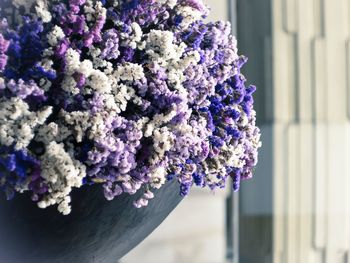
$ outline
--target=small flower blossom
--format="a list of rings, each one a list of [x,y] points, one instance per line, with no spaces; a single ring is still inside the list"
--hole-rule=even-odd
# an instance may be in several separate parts
[[[255,86],[247,86],[241,69],[248,59],[238,54],[236,38],[230,34],[230,24],[222,21],[207,23],[203,21],[209,10],[202,0],[93,0],[33,1],[15,0],[9,2],[6,11],[0,8],[0,186],[9,200],[17,193],[30,191],[32,200],[41,208],[56,205],[59,212],[65,215],[71,213],[71,193],[73,189],[98,184],[102,187],[105,198],[110,201],[124,193],[131,195],[140,192],[133,206],[140,208],[148,205],[161,187],[170,180],[177,180],[179,184],[179,195],[186,196],[193,186],[206,187],[212,190],[224,188],[228,179],[232,179],[234,190],[238,190],[241,180],[251,178],[253,169],[257,165],[258,149],[261,145],[259,128],[255,125],[256,115],[253,107]]]

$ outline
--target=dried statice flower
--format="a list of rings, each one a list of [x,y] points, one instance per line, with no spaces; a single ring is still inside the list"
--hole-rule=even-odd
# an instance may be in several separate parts
[[[241,179],[250,178],[257,161],[257,151],[260,146],[260,132],[255,123],[256,114],[253,108],[253,94],[255,86],[245,86],[245,79],[240,70],[246,61],[245,57],[238,55],[236,39],[231,34],[230,24],[226,22],[204,23],[210,9],[200,0],[37,0],[4,0],[0,9],[0,185],[10,200],[16,192],[32,191],[32,199],[42,208],[56,204],[60,213],[70,214],[70,193],[76,188],[97,184],[102,186],[107,200],[111,200],[124,193],[132,195],[141,191],[141,198],[134,201],[135,207],[145,207],[154,196],[153,189],[159,189],[170,180],[177,180],[179,184],[179,194],[183,196],[188,194],[192,186],[208,187],[212,190],[225,187],[228,177],[232,178],[234,190],[238,190]]]

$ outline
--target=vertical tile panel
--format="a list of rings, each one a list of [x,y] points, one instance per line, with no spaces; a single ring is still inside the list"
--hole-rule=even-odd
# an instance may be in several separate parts
[[[266,104],[265,109],[265,119],[271,121],[273,120],[275,114],[274,111],[274,100],[278,98],[274,98],[274,92],[272,84],[272,52],[272,41],[271,36],[265,36],[264,41],[264,56],[265,66],[264,64],[265,69],[264,84],[265,94],[264,100]]]
[[[287,74],[286,78],[283,82],[279,83],[286,86],[288,91],[287,94],[288,103],[284,107],[288,106],[288,117],[289,115],[288,121],[293,122],[298,121],[300,117],[299,98],[299,91],[298,82],[299,78],[298,69],[298,51],[299,53],[297,38],[297,34],[287,34],[286,37],[287,47],[286,51],[287,55],[286,65],[286,70]]]
[[[288,152],[288,143],[287,130],[285,126],[277,124],[273,126],[274,132],[274,142],[273,159],[274,157],[273,170],[274,174],[273,185],[274,192],[273,193],[274,200],[273,201],[274,218],[273,222],[274,226],[273,235],[273,263],[286,263],[286,254],[287,250],[286,237],[287,233],[286,229],[287,208],[287,191],[288,187],[287,182],[288,170],[286,166],[286,160]]]
[[[346,71],[347,89],[347,117],[349,121],[350,119],[350,36],[349,37],[346,43]],[[349,18],[350,16],[350,11],[349,13]],[[350,21],[349,22],[350,24]],[[349,34],[350,35],[350,32]]]
[[[326,44],[325,40],[324,27],[325,14],[324,9],[325,9],[324,2],[326,0],[314,0],[313,3],[314,33],[314,37],[311,41],[312,73],[313,74],[309,76],[312,80],[313,100],[314,104],[313,106],[314,116],[316,122],[325,121],[327,117],[327,88],[326,59],[326,50],[325,46]]]
[[[327,203],[328,207],[327,242],[327,263],[340,262],[344,262],[343,255],[347,248],[349,235],[347,229],[347,220],[346,213],[348,204],[346,190],[347,192],[349,186],[348,179],[349,176],[346,172],[346,162],[348,162],[346,144],[346,124],[333,124],[329,129],[328,140],[329,144],[328,146],[329,156],[328,160],[329,164],[328,171],[328,193]]]
[[[327,190],[327,179],[328,163],[327,134],[327,125],[323,123],[319,123],[315,128],[315,163],[314,168],[315,168],[313,177],[315,181],[314,188],[314,202],[313,219],[313,242],[316,252],[321,255],[325,252],[327,236],[326,230],[327,224],[327,217],[326,204],[328,195]]]
[[[299,175],[299,180],[298,184],[300,189],[299,210],[299,216],[300,232],[299,236],[300,256],[297,262],[304,262],[309,263],[311,259],[311,254],[312,249],[311,245],[312,223],[312,217],[313,187],[314,183],[313,170],[313,158],[314,154],[313,139],[313,128],[311,123],[300,124],[300,134],[299,147],[300,151],[298,163],[300,168]]]
[[[299,144],[295,143],[300,141],[300,134],[299,127],[295,125],[290,125],[288,128],[288,161],[287,165],[288,169],[287,176],[287,184],[288,188],[286,192],[287,196],[287,211],[288,215],[287,220],[287,232],[284,238],[288,238],[287,241],[287,258],[286,263],[292,263],[297,262],[300,255],[300,248],[299,244],[300,238],[300,225],[299,219],[300,213],[299,209],[300,199],[300,171],[299,156],[300,154],[298,145]]]
[[[326,121],[328,108],[327,95],[327,82],[328,76],[326,68],[326,53],[325,55],[326,50],[325,45],[326,47],[326,43],[323,39],[317,38],[313,40],[312,45],[313,69],[313,79],[314,101],[314,113],[316,122],[322,122]]]
[[[313,8],[314,16],[313,14],[314,26],[314,32],[316,37],[320,38],[324,37],[325,26],[325,22],[324,20],[325,18],[324,13],[325,15],[324,8],[324,1],[326,0],[313,0]]]
[[[288,3],[295,0],[273,0],[273,22],[272,26],[273,36],[273,46],[274,50],[273,57],[273,76],[274,98],[276,98],[274,101],[274,113],[275,121],[284,123],[295,118],[295,83],[293,77],[295,70],[295,34],[286,32],[284,22],[285,24],[285,16],[286,8],[293,10],[295,9],[288,7]]]
[[[345,1],[345,9],[344,7],[346,22],[346,33],[345,31],[346,36],[346,72],[345,70],[346,78],[346,83],[347,101],[346,100],[347,107],[347,116],[348,122],[350,119],[350,1]],[[346,189],[346,213],[346,229],[345,231],[347,235],[346,254],[346,263],[350,263],[350,206],[349,208],[350,202],[350,190]],[[347,121],[346,130],[346,157],[349,161],[350,155],[350,125]],[[348,161],[346,163],[347,184],[349,187],[350,183],[349,175],[350,171],[350,162]]]
[[[325,36],[327,40],[326,49],[326,59],[327,70],[326,74],[328,75],[327,84],[327,98],[329,107],[328,108],[327,119],[332,122],[341,122],[347,120],[346,91],[346,81],[345,72],[346,68],[345,61],[345,41],[346,37],[344,33],[345,27],[347,20],[344,15],[344,9],[346,0],[338,0],[336,5],[334,0],[325,0]]]
[[[349,163],[350,155],[350,123],[347,123],[345,129],[345,158],[346,160],[345,165],[345,169],[344,173],[345,181],[344,183],[345,187],[344,192],[345,190],[345,201],[344,205],[345,217],[345,227],[344,231],[346,236],[344,247],[344,248],[346,255],[346,263],[350,263],[350,193],[349,189],[350,183],[350,176],[349,178],[350,170],[350,161]]]
[[[280,50],[281,46],[283,47],[284,35],[281,31],[283,30],[283,4],[281,0],[272,0],[272,26],[273,38],[272,42],[273,50],[272,58],[273,66],[273,82],[274,110],[274,131],[275,139],[274,137],[273,170],[274,177],[273,182],[273,197],[273,206],[274,210],[273,219],[274,224],[273,235],[273,263],[281,263],[285,262],[286,255],[285,236],[286,215],[285,210],[285,197],[284,193],[286,189],[284,188],[285,184],[285,165],[284,150],[287,145],[285,144],[283,128],[283,120],[288,119],[288,110],[282,105],[288,105],[288,98],[284,94],[288,91],[285,85],[283,85],[283,79],[285,79],[287,75],[281,66],[286,56],[284,52],[276,54],[276,50]]]
[[[311,52],[312,40],[315,34],[314,25],[314,20],[313,1],[295,0],[298,4],[297,21],[298,25],[297,36],[297,70],[295,73],[295,77],[297,81],[297,87],[298,93],[297,103],[299,110],[299,118],[298,118],[300,122],[310,122],[313,117],[312,104],[313,99],[312,88],[312,78],[310,77],[312,74],[312,57]]]
[[[350,206],[350,191],[347,191],[350,184],[348,176],[350,170],[349,158],[350,142],[344,140],[350,136],[350,131],[344,128],[350,117],[350,0],[344,0],[322,0],[304,1],[300,0],[272,0],[273,8],[273,84],[275,98],[274,109],[276,116],[275,120],[279,125],[288,127],[288,148],[284,159],[279,156],[282,152],[283,144],[276,148],[275,167],[287,165],[288,170],[284,178],[275,171],[276,182],[275,186],[275,206],[281,211],[282,200],[276,201],[276,198],[283,196],[287,204],[288,217],[285,221],[281,219],[275,222],[275,246],[280,249],[273,262],[302,262],[333,263],[349,261],[350,237],[350,216],[346,208]],[[307,215],[308,208],[315,213]],[[282,143],[277,138],[275,144]],[[282,185],[286,188],[276,189]],[[311,125],[315,125],[312,133]],[[310,159],[314,158],[313,166]],[[285,261],[283,255],[287,255]],[[298,172],[299,167],[303,168]]]
[[[325,122],[327,118],[327,80],[326,67],[325,15],[325,0],[313,0],[314,37],[311,41],[311,61],[312,73],[310,77],[312,81],[313,99],[314,139],[313,137],[314,145],[314,167],[313,176],[314,185],[313,189],[312,230],[312,244],[311,242],[312,251],[310,263],[325,263],[326,242],[327,238],[326,228],[327,224],[326,211],[327,189],[327,162],[328,158],[327,141],[327,126]]]
[[[297,1],[293,0],[282,0],[282,4],[283,22],[283,30],[287,33],[295,33],[297,30],[298,25],[297,18],[297,14],[298,10]]]

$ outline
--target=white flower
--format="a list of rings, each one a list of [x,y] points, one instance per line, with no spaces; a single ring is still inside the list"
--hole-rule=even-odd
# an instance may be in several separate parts
[[[144,68],[140,65],[136,64],[127,62],[121,66],[118,66],[114,73],[114,75],[117,79],[119,78],[122,80],[135,81],[143,79],[145,77],[143,69]]]
[[[92,73],[94,69],[93,70],[93,65],[91,61],[89,60],[83,60],[80,64],[78,71],[79,72],[85,76],[85,77],[89,77]]]
[[[84,12],[86,16],[86,19],[89,23],[98,17],[102,16],[106,16],[106,11],[107,13],[106,7],[105,9],[100,1],[97,1],[87,0],[84,5]]]
[[[48,40],[48,43],[52,46],[56,46],[59,42],[61,40],[65,37],[65,35],[61,27],[55,25],[52,30],[47,36]]]
[[[57,209],[59,209],[57,210],[63,214],[63,215],[67,215],[70,214],[71,210],[70,204],[71,200],[70,196],[65,196],[63,200],[63,201],[60,202]]]
[[[147,117],[144,117],[140,118],[136,123],[136,127],[134,127],[138,130],[143,130],[143,129],[149,120],[149,118]]]
[[[171,68],[168,73],[168,82],[167,80],[168,85],[173,86],[171,87],[175,87],[178,89],[182,89],[186,94],[188,93],[187,91],[181,84],[185,81],[185,77],[182,70],[179,70],[175,68]]]
[[[48,123],[50,124],[40,126],[35,137],[35,140],[38,141],[48,144],[53,141],[57,141],[57,142],[61,141],[71,135],[71,130],[62,124],[61,123],[59,127],[57,123],[54,122]]]
[[[131,25],[132,30],[132,34],[129,36],[128,43],[130,47],[134,49],[136,48],[138,43],[141,41],[143,33],[141,28],[138,23],[134,22]]]
[[[69,195],[73,187],[78,188],[82,186],[82,180],[86,175],[86,167],[78,161],[72,158],[64,149],[64,145],[51,142],[46,146],[46,150],[43,156],[41,157],[42,171],[41,175],[45,180],[49,187],[49,194],[45,196],[38,204],[41,209],[54,204],[59,204],[58,209],[62,214],[70,214],[70,199]]]
[[[93,2],[92,0],[87,0],[85,3],[84,8],[84,12],[86,16],[86,20],[89,22],[93,20],[93,13],[95,12]]]
[[[227,174],[226,169],[225,167],[220,165],[217,159],[212,159],[212,167],[211,167],[204,165],[202,166],[206,168],[204,169],[205,173],[205,180],[209,182],[210,184],[214,184],[218,183],[223,179],[219,179],[218,176],[224,176]]]
[[[245,164],[245,162],[243,158],[244,156],[244,145],[242,144],[238,144],[237,146],[229,145],[227,147],[226,143],[223,148],[222,146],[222,151],[223,151],[225,156],[224,157],[225,163],[229,166],[237,168],[242,168]]]
[[[41,111],[35,112],[30,112],[27,103],[22,100],[18,98],[12,98],[9,100],[4,100],[0,101],[0,143],[9,146],[13,143],[15,143],[15,149],[22,149],[28,146],[30,142],[34,137],[34,133],[39,126],[44,124],[45,121],[52,112],[52,107],[44,107]]]
[[[174,34],[170,31],[155,30],[151,30],[151,31],[148,35],[148,37],[146,42],[146,46],[147,52],[152,58],[156,59],[160,57],[166,60],[176,57],[174,54],[175,52],[175,48],[173,43],[174,39]]]
[[[100,56],[101,54],[101,49],[97,48],[93,46],[90,47],[88,52],[90,56],[94,59]]]
[[[119,0],[112,0],[110,1],[113,7],[118,7],[119,3]]]
[[[103,111],[110,116],[114,116],[115,113],[119,113],[121,112],[120,107],[120,101],[116,100],[115,96],[113,94],[109,93],[101,93],[98,95],[98,99],[102,101],[103,107]],[[126,105],[126,102],[125,103]]]
[[[54,69],[52,67],[54,63],[51,59],[47,58],[42,59],[39,63],[39,65],[43,67],[45,70],[50,71],[54,71]]]
[[[53,55],[54,55],[54,51],[52,47],[49,47],[43,50],[43,57],[49,57]]]
[[[7,88],[6,87],[5,81],[3,77],[0,77],[0,90]]]
[[[106,137],[107,133],[108,133],[108,129],[106,128],[104,116],[103,115],[99,113],[92,117],[89,121],[91,123],[91,127],[89,131],[89,139],[100,140]]]
[[[172,109],[166,114],[155,114],[152,120],[146,126],[146,128],[144,132],[144,136],[147,137],[151,136],[155,128],[160,126],[162,124],[166,123],[170,121],[175,117],[177,113],[176,109],[176,105],[172,105]]]
[[[169,131],[167,127],[162,127],[162,128],[154,130],[153,135],[154,147],[155,153],[156,151],[159,157],[159,158],[163,158],[165,153],[171,149],[173,147],[174,143],[175,137],[173,133]]]
[[[119,108],[118,113],[119,113],[126,110],[127,103],[131,98],[130,93],[132,89],[131,89],[127,86],[123,84],[112,87],[115,101],[117,104]]]
[[[110,62],[106,61],[106,65],[104,70],[103,72],[107,75],[111,75],[113,73],[114,67],[113,69],[113,64]]]
[[[182,59],[177,63],[176,67],[181,69],[184,70],[192,64],[193,65],[197,65],[197,64],[200,60],[200,55],[198,51],[193,51],[186,53],[186,54],[183,59]]]
[[[182,16],[183,18],[183,19],[180,25],[183,28],[185,28],[189,26],[193,23],[199,20],[200,20],[204,13],[201,11],[192,7],[188,6],[185,6],[179,5],[175,8],[177,14]]]
[[[161,166],[162,167],[157,167],[156,169],[151,172],[151,181],[150,185],[154,188],[158,189],[165,183],[166,179],[166,177],[167,173],[165,168]]]
[[[95,91],[101,93],[110,93],[111,91],[111,85],[109,77],[103,72],[99,70],[95,70],[91,72],[91,76],[90,77],[87,81],[87,85],[88,85]]]
[[[78,52],[71,48],[69,48],[66,53],[65,57],[66,61],[66,70],[68,74],[72,74],[79,69],[80,63],[80,55]]]
[[[39,18],[40,17],[44,23],[47,23],[51,21],[52,17],[49,11],[48,10],[48,3],[46,1],[42,0],[38,0],[36,1],[37,5],[35,7],[36,12]]]
[[[237,123],[240,125],[238,126],[243,126],[243,127],[247,125],[249,122],[249,120],[247,115],[241,108],[240,113],[240,117]]]
[[[80,91],[78,87],[77,89],[77,83],[74,78],[70,75],[66,75],[68,76],[65,76],[62,82],[62,89],[67,92],[71,94],[71,95],[75,95],[79,93]]]
[[[177,3],[177,0],[156,0],[162,4],[166,4],[169,8],[173,9]]]
[[[84,134],[87,129],[91,126],[90,121],[90,116],[89,112],[78,111],[68,112],[62,110],[60,114],[64,119],[65,123],[71,126],[72,126],[76,140],[77,142],[81,142]]]

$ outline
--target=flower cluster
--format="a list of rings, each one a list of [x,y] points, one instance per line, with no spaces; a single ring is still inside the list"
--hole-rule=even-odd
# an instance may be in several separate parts
[[[10,200],[16,192],[31,191],[33,199],[41,209],[56,204],[60,213],[70,214],[70,194],[73,189],[99,183],[103,188],[106,199],[111,200],[123,193],[133,194],[141,190],[141,198],[135,200],[134,205],[139,208],[145,206],[154,195],[152,190],[161,188],[168,180],[178,180],[181,195],[186,196],[193,185],[212,189],[225,187],[228,176],[232,178],[234,190],[238,190],[241,179],[250,178],[257,161],[257,151],[260,146],[260,131],[255,125],[255,114],[252,94],[255,90],[255,86],[246,86],[244,77],[240,71],[247,58],[238,55],[236,39],[231,35],[230,23],[224,22],[206,23],[202,20],[208,15],[208,8],[199,0],[3,0],[0,9],[0,186]]]

